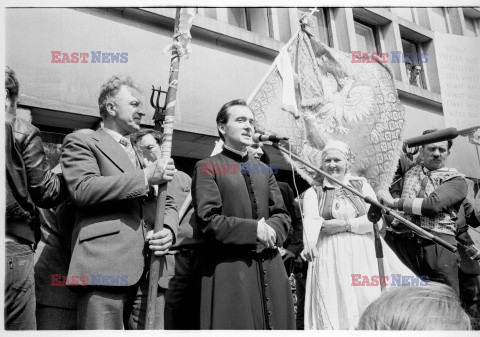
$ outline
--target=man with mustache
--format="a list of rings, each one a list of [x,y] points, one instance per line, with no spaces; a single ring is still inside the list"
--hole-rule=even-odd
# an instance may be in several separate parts
[[[426,230],[452,244],[456,246],[456,223],[457,215],[462,204],[467,195],[468,188],[465,178],[453,168],[446,168],[445,163],[450,153],[452,140],[423,145],[420,152],[421,162],[413,167],[406,173],[401,198],[394,199],[386,193],[381,194],[381,198],[386,205],[404,212],[403,216]],[[387,229],[385,240],[400,258],[402,262],[419,276],[427,276],[429,281],[441,282],[450,285],[458,296],[459,292],[458,265],[459,256],[454,253],[430,240],[419,236],[415,233],[394,221],[391,228]],[[427,134],[438,130],[426,130],[423,134]]]

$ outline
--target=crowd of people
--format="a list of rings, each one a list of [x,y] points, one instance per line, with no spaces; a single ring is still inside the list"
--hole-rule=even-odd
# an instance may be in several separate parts
[[[140,123],[144,114],[140,89],[130,76],[112,76],[101,86],[98,104],[103,126],[96,130],[79,129],[64,138],[59,166],[52,169],[47,164],[39,129],[15,115],[20,86],[13,69],[5,69],[6,213],[5,330],[145,329],[151,255],[163,259],[154,306],[154,329],[251,329],[472,330],[480,316],[480,270],[477,250],[467,230],[480,224],[480,192],[474,200],[468,198],[468,182],[460,172],[444,166],[451,149],[451,140],[424,145],[415,161],[402,157],[394,184],[389,191],[374,191],[365,178],[355,176],[350,170],[353,161],[348,144],[337,140],[328,141],[322,151],[320,168],[328,174],[298,196],[286,182],[277,181],[262,143],[253,143],[254,115],[244,100],[237,99],[224,104],[217,115],[216,123],[223,146],[220,152],[197,162],[192,177],[176,169],[172,159],[164,159],[161,154],[162,134],[154,129],[142,129]],[[376,225],[386,227],[385,239],[374,236],[374,227],[368,217],[369,205],[352,190],[382,203],[427,231],[458,247],[458,255],[385,215]],[[167,184],[163,229],[154,233],[159,186]],[[378,239],[384,253],[380,269],[375,244]],[[291,279],[295,279],[295,298],[292,294]]]

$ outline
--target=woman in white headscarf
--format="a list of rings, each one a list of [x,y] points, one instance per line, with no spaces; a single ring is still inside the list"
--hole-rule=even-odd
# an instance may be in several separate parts
[[[327,178],[305,192],[303,204],[304,216],[304,250],[301,257],[311,262],[308,271],[305,304],[305,329],[354,329],[362,313],[369,304],[381,295],[380,281],[374,243],[373,226],[366,216],[369,206],[362,199]],[[348,171],[352,161],[348,145],[340,141],[328,141],[322,153],[321,169],[343,183],[376,200],[375,192],[364,178],[351,176]],[[390,279],[393,277],[414,275],[397,257],[394,252],[382,241],[386,279],[384,281],[387,286],[399,281]]]

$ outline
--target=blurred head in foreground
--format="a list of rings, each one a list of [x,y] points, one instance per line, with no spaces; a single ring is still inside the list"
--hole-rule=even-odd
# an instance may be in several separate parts
[[[471,330],[471,324],[468,316],[462,307],[452,288],[446,285],[434,282],[429,282],[427,286],[416,286],[391,288],[379,298],[370,304],[361,316],[357,330]]]

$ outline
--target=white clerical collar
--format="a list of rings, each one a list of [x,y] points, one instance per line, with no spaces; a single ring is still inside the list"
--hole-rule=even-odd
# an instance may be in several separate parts
[[[226,145],[224,145],[224,148],[232,152],[241,156],[242,158],[247,155],[248,151],[246,150],[243,152],[236,150]]]
[[[117,131],[103,127],[103,130],[109,134],[116,142],[120,142],[120,138],[121,140],[124,136],[117,132]]]

